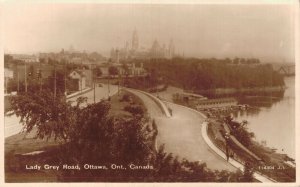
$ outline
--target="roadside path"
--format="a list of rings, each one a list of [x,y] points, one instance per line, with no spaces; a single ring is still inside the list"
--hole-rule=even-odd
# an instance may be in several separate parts
[[[226,154],[217,147],[214,144],[210,139],[207,134],[207,122],[203,122],[202,127],[202,135],[204,138],[206,142],[212,150],[213,150],[221,157],[225,160],[226,160]],[[258,180],[264,183],[269,183],[276,182],[275,180],[270,178],[267,176],[261,174],[257,172],[254,172],[253,176]],[[234,166],[234,167],[238,168],[243,171],[244,169],[244,165],[231,158],[230,157],[228,162]]]

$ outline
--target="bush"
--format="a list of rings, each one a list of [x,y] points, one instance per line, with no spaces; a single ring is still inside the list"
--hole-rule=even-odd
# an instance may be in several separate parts
[[[121,102],[125,101],[126,102],[130,102],[132,99],[130,95],[128,94],[124,94],[122,98],[120,100]]]
[[[127,105],[129,106],[125,106],[124,109],[124,110],[133,114],[134,115],[139,115],[143,116],[144,115],[144,111],[143,108],[139,105]]]

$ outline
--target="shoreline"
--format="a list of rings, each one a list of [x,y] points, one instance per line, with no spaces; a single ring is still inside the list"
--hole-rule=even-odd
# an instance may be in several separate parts
[[[279,92],[283,91],[287,89],[287,86],[285,85],[281,86],[265,87],[244,88],[220,88],[204,90],[194,90],[196,91],[190,90],[184,90],[184,91],[189,93],[206,94],[220,95],[227,94],[232,94],[257,93],[266,93],[275,92]]]

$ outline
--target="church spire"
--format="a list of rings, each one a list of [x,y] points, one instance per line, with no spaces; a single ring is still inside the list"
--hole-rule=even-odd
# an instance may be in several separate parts
[[[136,51],[138,49],[139,45],[139,43],[137,31],[135,27],[132,38],[132,50]]]

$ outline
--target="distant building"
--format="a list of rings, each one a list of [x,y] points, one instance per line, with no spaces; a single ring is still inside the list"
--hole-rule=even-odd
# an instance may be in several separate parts
[[[133,33],[132,40],[132,50],[134,51],[138,50],[139,46],[139,42],[138,35],[136,29],[135,29]]]
[[[150,48],[140,47],[138,35],[136,28],[133,32],[131,42],[131,48],[130,50],[128,42],[125,42],[125,44],[123,48],[112,48],[110,54],[110,58],[112,63],[118,63],[122,60],[133,59],[137,59],[156,58],[172,58],[176,56],[181,56],[175,54],[175,46],[173,40],[171,39],[168,46],[164,45],[166,44],[160,45],[157,40],[155,40]]]
[[[70,91],[81,91],[86,88],[86,76],[84,72],[85,71],[79,70],[73,70],[69,75],[70,80],[71,78],[71,85],[69,87]]]
[[[8,85],[9,80],[13,79],[13,71],[11,69],[5,68],[4,70],[4,74],[5,80],[4,78],[5,84],[5,91],[4,89],[5,93],[7,93],[8,88],[7,84]]]
[[[6,68],[4,68],[4,74],[5,78],[13,78],[13,70]]]
[[[197,109],[210,108],[226,107],[235,106],[239,103],[238,102],[236,99],[232,98],[222,98],[218,99],[210,99],[198,101],[196,107]]]
[[[143,63],[130,63],[124,64],[118,63],[114,63],[112,64],[103,64],[100,66],[98,67],[100,68],[102,73],[102,77],[106,77],[110,76],[109,72],[109,68],[112,67],[112,66],[117,68],[119,73],[118,77],[131,77],[146,76],[147,74],[147,73],[143,66]]]
[[[129,76],[144,76],[146,75],[146,71],[143,66],[143,63],[139,63],[137,66],[135,63],[132,63],[128,65],[128,72]]]
[[[33,55],[17,54],[11,54],[11,55],[14,60],[18,60],[28,63],[32,63],[39,62],[39,58],[37,56]]]

